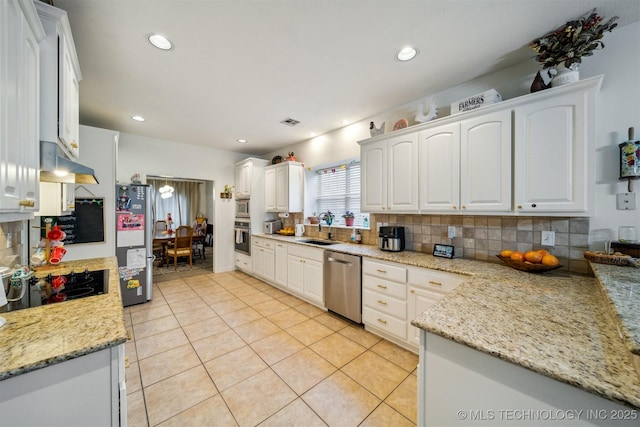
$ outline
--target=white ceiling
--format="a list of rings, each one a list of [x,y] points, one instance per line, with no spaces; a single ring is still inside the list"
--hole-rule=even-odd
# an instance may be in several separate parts
[[[595,7],[606,18],[618,15],[621,26],[640,20],[640,0],[382,0],[54,0],[54,5],[68,12],[83,78],[80,84],[80,123],[128,133],[258,155],[310,138],[311,131],[320,134],[341,127],[343,118],[358,121],[488,73],[531,58],[533,54],[527,43]],[[165,35],[176,45],[172,51],[161,51],[148,44],[147,35],[157,32]],[[421,53],[412,61],[403,64],[394,59],[395,52],[406,45],[415,45]],[[302,122],[294,128],[278,123],[289,116]],[[147,118],[142,124],[130,119],[135,113]],[[245,145],[236,142],[240,137],[249,140]]]

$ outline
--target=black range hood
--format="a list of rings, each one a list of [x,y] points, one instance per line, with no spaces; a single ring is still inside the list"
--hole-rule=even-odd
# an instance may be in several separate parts
[[[98,181],[92,168],[80,164],[58,155],[58,148],[56,142],[40,141],[40,182],[90,184],[98,184]],[[61,176],[60,172],[67,172]]]

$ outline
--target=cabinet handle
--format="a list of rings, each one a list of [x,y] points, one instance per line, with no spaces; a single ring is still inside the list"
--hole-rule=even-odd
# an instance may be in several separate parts
[[[78,143],[74,141],[72,142],[70,143],[72,144],[70,144],[72,148],[78,148]]]
[[[377,301],[377,302],[382,305],[386,306],[387,304],[387,302],[380,300]]]
[[[518,209],[522,209],[522,205],[518,205],[517,207]]]
[[[429,280],[428,283],[436,286],[442,286],[442,283],[440,282]]]
[[[130,340],[131,340],[131,333],[128,329],[127,331],[127,339]]]
[[[377,318],[377,320],[378,322],[386,325],[387,323],[387,321],[379,318]]]
[[[466,209],[466,207],[467,206],[463,205],[462,204],[461,209]]]
[[[377,269],[377,272],[385,274],[387,273],[387,271],[379,269]]]
[[[33,207],[35,206],[35,202],[32,200],[23,200],[19,201],[19,206],[29,207]]]
[[[458,206],[454,205],[453,204],[452,209],[456,210],[454,209],[457,209],[457,207]]]
[[[381,289],[385,289],[386,291],[387,287],[387,286],[379,284],[376,286]]]
[[[125,362],[124,366],[126,368],[124,369],[129,368],[129,360],[128,356],[125,356]]]
[[[416,290],[412,289],[411,288],[410,293],[415,293],[415,291]]]

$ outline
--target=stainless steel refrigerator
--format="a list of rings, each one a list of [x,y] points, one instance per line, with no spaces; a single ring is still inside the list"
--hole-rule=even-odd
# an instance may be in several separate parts
[[[119,279],[123,303],[124,307],[136,304],[144,303],[152,299],[152,270],[153,256],[152,249],[153,227],[150,191],[150,186],[139,184],[118,184],[116,188],[116,254],[118,262]]]

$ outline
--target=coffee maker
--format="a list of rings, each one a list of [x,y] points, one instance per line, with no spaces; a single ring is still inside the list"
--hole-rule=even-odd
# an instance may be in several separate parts
[[[384,226],[379,228],[379,248],[384,251],[399,252],[405,250],[405,238],[404,227],[398,226]]]

